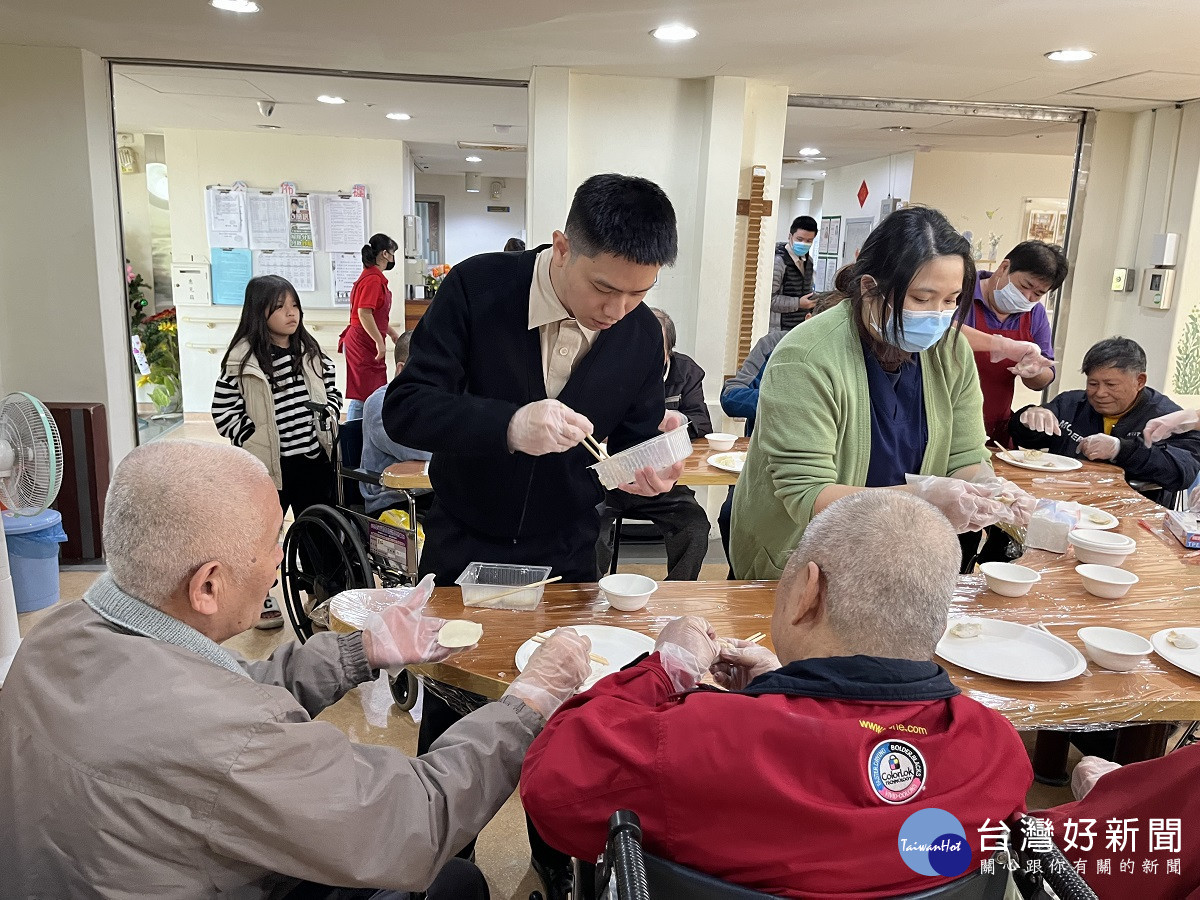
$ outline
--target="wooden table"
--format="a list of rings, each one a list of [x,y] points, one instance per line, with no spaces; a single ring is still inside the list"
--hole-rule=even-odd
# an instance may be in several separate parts
[[[1081,470],[1052,477],[1087,483],[1079,486],[1040,482],[1047,476],[996,462],[998,472],[1040,497],[1077,500],[1110,511],[1121,520],[1116,530],[1137,540],[1138,552],[1124,566],[1142,579],[1123,600],[1101,600],[1085,592],[1074,569],[1075,557],[1033,550],[1020,561],[1042,573],[1042,581],[1024,598],[1004,598],[987,590],[980,575],[961,577],[950,615],[990,616],[1031,625],[1040,622],[1083,652],[1076,630],[1085,625],[1111,625],[1148,637],[1164,627],[1200,624],[1200,563],[1168,535],[1156,536],[1137,524],[1141,518],[1160,528],[1164,510],[1131,490],[1116,467],[1089,463]],[[434,595],[430,612],[449,618],[470,618],[485,625],[481,647],[423,670],[430,677],[495,699],[518,672],[513,661],[516,649],[535,632],[558,626],[585,623],[620,625],[655,636],[667,620],[685,614],[703,615],[722,635],[745,637],[758,630],[769,631],[775,582],[663,582],[645,610],[625,614],[609,607],[594,585],[548,585],[542,604],[534,612],[463,608],[458,588],[439,588]],[[1200,680],[1152,654],[1131,673],[1112,673],[1090,663],[1086,673],[1063,683],[1043,684],[998,680],[943,663],[954,681],[966,694],[1007,716],[1017,728],[1031,729],[1200,720]]]
[[[734,485],[738,475],[707,464],[707,458],[717,452],[710,449],[705,439],[698,439],[693,442],[693,453],[684,461],[684,469],[677,484],[692,486]],[[393,464],[384,470],[381,480],[384,487],[392,489],[431,488],[424,462],[403,462]],[[736,443],[734,449],[744,451],[748,448],[749,439],[742,437]]]

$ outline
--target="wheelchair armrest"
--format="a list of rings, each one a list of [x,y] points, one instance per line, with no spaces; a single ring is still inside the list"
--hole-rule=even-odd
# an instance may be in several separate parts
[[[382,473],[367,470],[359,468],[353,469],[344,467],[339,469],[339,475],[341,477],[377,486],[381,485]]]

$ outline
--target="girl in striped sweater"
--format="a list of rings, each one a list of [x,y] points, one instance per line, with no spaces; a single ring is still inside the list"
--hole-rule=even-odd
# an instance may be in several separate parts
[[[334,365],[304,326],[298,294],[288,280],[274,274],[253,278],[247,285],[241,319],[222,363],[222,373],[216,383],[212,412],[217,431],[264,462],[273,479],[285,514],[290,506],[294,518],[313,504],[333,502],[336,474],[330,457],[342,400],[336,387]],[[259,627],[282,626],[282,615],[272,597],[267,598]],[[327,408],[333,427],[318,428],[318,415],[308,406],[312,402]]]

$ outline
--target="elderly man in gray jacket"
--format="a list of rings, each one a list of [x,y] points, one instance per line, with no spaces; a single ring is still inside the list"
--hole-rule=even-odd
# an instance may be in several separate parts
[[[524,753],[546,720],[589,674],[588,640],[564,628],[540,648],[503,698],[456,723],[424,756],[414,759],[391,747],[352,744],[338,728],[311,718],[382,668],[445,658],[435,639],[442,621],[423,615],[421,601],[402,602],[371,619],[362,633],[318,635],[304,645],[286,644],[265,662],[248,662],[219,644],[251,626],[276,573],[282,515],[271,479],[262,464],[240,448],[183,441],[150,444],[132,452],[117,469],[108,495],[104,533],[109,569],[80,602],[64,603],[35,628],[18,652],[0,698],[0,896],[207,897],[361,897],[377,889],[430,892],[430,896],[488,896],[478,869],[450,858],[487,823],[516,786]]]

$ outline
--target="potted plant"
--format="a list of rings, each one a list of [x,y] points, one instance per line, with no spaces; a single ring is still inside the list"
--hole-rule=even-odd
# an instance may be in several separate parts
[[[146,283],[127,261],[126,268],[131,334],[138,337],[150,371],[139,376],[137,383],[138,387],[154,386],[149,392],[149,397],[159,415],[179,413],[182,406],[177,321],[175,307],[147,317],[146,310],[149,304],[142,289]]]
[[[431,267],[424,277],[426,298],[431,299],[435,296],[437,291],[445,277],[449,272],[452,267],[448,264],[442,264]]]

